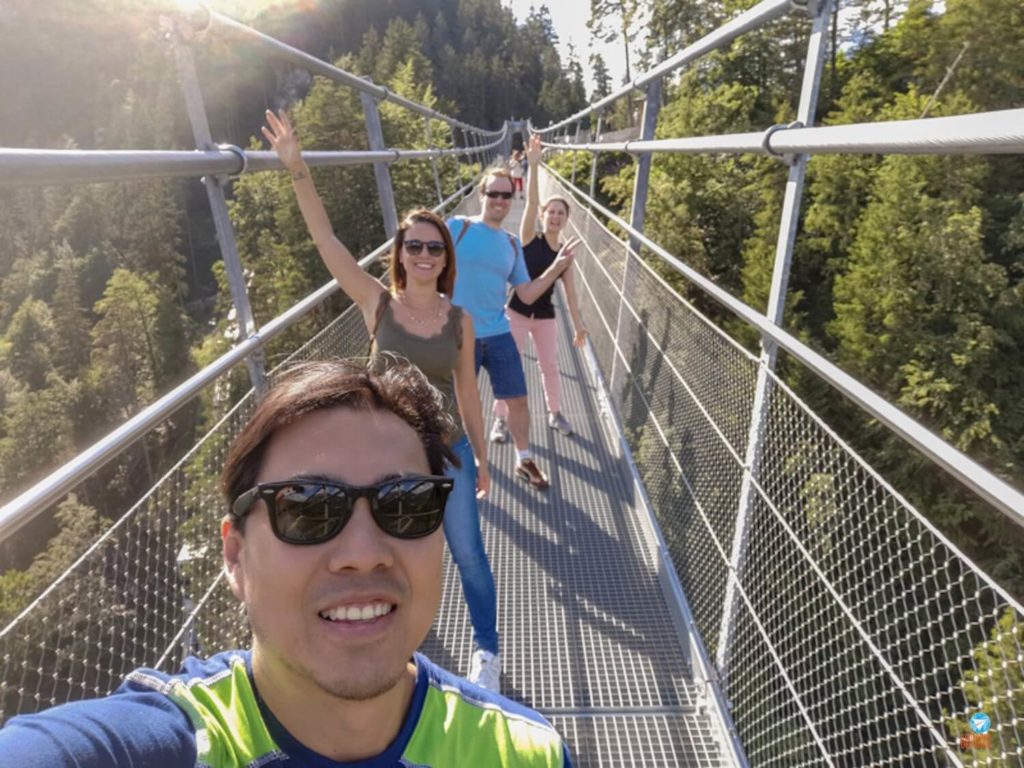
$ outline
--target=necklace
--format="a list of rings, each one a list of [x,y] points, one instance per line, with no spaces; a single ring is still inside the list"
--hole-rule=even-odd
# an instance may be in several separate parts
[[[443,300],[439,297],[437,301],[437,310],[425,318],[421,318],[417,316],[408,303],[404,293],[399,293],[398,298],[404,307],[409,318],[414,324],[421,326],[427,325],[437,321],[442,317],[444,306]]]

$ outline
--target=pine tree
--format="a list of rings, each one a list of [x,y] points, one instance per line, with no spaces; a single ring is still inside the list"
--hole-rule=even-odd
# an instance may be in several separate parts
[[[5,361],[12,373],[32,390],[42,389],[54,368],[53,361],[54,329],[53,319],[49,307],[41,300],[29,298],[22,304],[14,315],[4,337],[6,350]]]
[[[53,339],[53,361],[56,368],[63,377],[68,379],[77,377],[88,365],[89,345],[89,317],[82,305],[81,294],[81,262],[64,242],[57,249],[54,259],[58,276],[52,304],[54,334]]]
[[[5,496],[12,496],[17,492],[25,489],[74,456],[75,409],[80,401],[80,388],[77,383],[67,384],[52,376],[44,388],[14,394],[9,400],[0,419],[2,426],[0,441],[0,484]]]
[[[589,60],[595,85],[590,97],[591,101],[597,101],[611,94],[612,90],[611,85],[611,78],[604,59],[599,53],[591,53]]]
[[[125,269],[116,269],[102,297],[94,308],[99,319],[92,331],[93,340],[89,378],[94,388],[101,393],[105,412],[112,418],[127,419],[141,407],[153,401],[168,382],[181,375],[180,356],[184,348],[182,328],[174,294],[152,273],[140,275]]]

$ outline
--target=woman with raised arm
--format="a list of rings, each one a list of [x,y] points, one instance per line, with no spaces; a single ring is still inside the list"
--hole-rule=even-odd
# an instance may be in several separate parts
[[[552,296],[553,286],[531,304],[525,304],[514,293],[506,309],[512,334],[521,353],[528,335],[532,337],[540,368],[548,413],[548,425],[565,435],[573,433],[573,427],[561,412],[561,389],[557,358],[557,329]],[[529,140],[526,153],[528,163],[526,208],[520,225],[520,236],[527,268],[531,279],[543,273],[554,261],[562,245],[560,238],[569,218],[569,202],[561,197],[551,197],[540,206],[539,195],[538,169],[541,153],[540,137],[534,134]],[[561,275],[574,332],[574,346],[584,346],[588,332],[580,317],[571,264]],[[503,401],[495,401],[494,412],[496,419],[491,434],[492,441],[503,442],[508,411]],[[539,207],[542,231],[536,229]]]
[[[322,259],[342,289],[358,306],[371,337],[374,354],[386,352],[400,355],[419,367],[446,399],[455,421],[463,427],[450,438],[452,449],[462,466],[449,466],[446,472],[456,480],[446,505],[443,524],[450,551],[459,572],[473,627],[476,649],[471,660],[470,680],[495,691],[499,691],[500,663],[495,582],[482,539],[477,501],[488,493],[490,482],[484,426],[474,364],[474,330],[470,316],[450,301],[456,270],[454,248],[445,221],[426,208],[408,212],[397,230],[390,256],[390,289],[364,271],[343,243],[336,236],[302,155],[293,127],[283,110],[276,115],[268,109],[262,131],[289,172],[301,213]]]

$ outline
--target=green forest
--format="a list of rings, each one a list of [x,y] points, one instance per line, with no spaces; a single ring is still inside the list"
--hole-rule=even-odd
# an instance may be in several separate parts
[[[810,160],[784,326],[850,373],[1019,488],[1024,480],[1024,155],[966,157],[845,155]],[[9,500],[224,352],[234,339],[230,298],[202,184],[187,181],[0,189],[0,502]],[[246,22],[286,42],[471,124],[495,130],[509,117],[529,117],[540,127],[562,118],[617,88],[599,55],[581,51],[562,59],[548,9],[540,4],[522,24],[497,0],[324,0],[269,8]],[[194,149],[171,51],[159,28],[160,4],[138,0],[13,0],[0,7],[0,95],[9,110],[0,128],[0,146],[29,148]],[[827,125],[948,115],[1020,107],[1024,99],[1024,9],[1019,0],[842,0],[833,16],[817,121]],[[766,306],[787,168],[766,157],[660,155],[653,162],[645,228],[649,237],[757,309]],[[16,615],[104,525],[148,489],[248,387],[244,370],[238,370],[231,393],[218,392],[183,410],[86,483],[51,516],[42,518],[0,546],[0,628]],[[657,131],[660,138],[754,131],[794,119],[810,24],[789,15],[666,81]],[[193,49],[215,140],[264,149],[257,135],[265,108],[291,109],[307,149],[367,149],[359,95],[212,34]],[[885,430],[826,392],[821,382],[784,358],[779,369],[789,385],[955,543],[1018,599],[1024,596],[1024,531],[935,471]],[[328,280],[282,174],[252,174],[230,184],[231,212],[257,325],[269,321]],[[591,31],[626,48],[635,76],[753,5],[755,0],[591,0]],[[315,171],[333,222],[353,252],[363,256],[385,240],[371,168],[354,166]],[[600,154],[597,171],[600,201],[626,214],[631,197],[635,161],[623,154]],[[433,178],[426,164],[396,163],[391,170],[399,210],[435,200]],[[380,111],[388,146],[426,148],[423,119],[386,103]],[[753,350],[758,339],[652,260],[669,281]],[[336,313],[338,303],[315,313],[266,352],[271,364]],[[641,96],[618,100],[603,119],[606,131],[633,126]],[[451,193],[467,169],[448,159],[441,164],[442,188]],[[448,146],[457,139],[440,122],[431,127],[434,144]],[[583,55],[596,73],[593,94],[584,87]],[[591,157],[580,153],[576,177],[589,178]],[[571,153],[551,161],[560,171],[572,167]]]
[[[1024,485],[1024,253],[1024,157],[1019,155],[959,156],[834,155],[810,158],[787,300],[784,327],[967,454],[1018,487]],[[1014,0],[950,0],[942,6],[929,0],[839,3],[834,14],[818,108],[819,124],[832,125],[960,114],[1019,107],[1024,97],[1024,8]],[[749,156],[698,156],[654,155],[645,223],[647,236],[757,309],[767,307],[787,167],[773,158]],[[666,85],[655,137],[664,138],[747,132],[794,120],[810,26],[781,21],[750,35]],[[816,377],[783,358],[780,371],[797,393],[954,542],[1016,596],[1024,595],[1024,531],[962,489],[884,429],[835,397]],[[753,3],[676,1],[647,3],[649,25],[644,60],[657,63]],[[619,155],[601,155],[598,160],[599,196],[614,210],[629,211],[635,163]],[[755,350],[757,336],[653,259],[665,278]],[[626,126],[630,114],[622,98],[604,119],[610,129]],[[620,9],[605,27],[629,35],[629,16]],[[590,155],[577,154],[577,179],[590,177]],[[574,158],[567,152],[554,163],[567,177]]]

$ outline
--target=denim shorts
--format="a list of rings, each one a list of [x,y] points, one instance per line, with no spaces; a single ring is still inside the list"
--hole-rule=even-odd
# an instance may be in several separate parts
[[[519,351],[511,332],[475,339],[475,364],[477,375],[482,366],[488,372],[495,398],[502,400],[525,397],[527,393],[526,382]]]

